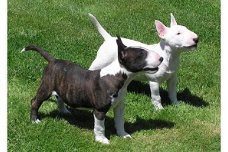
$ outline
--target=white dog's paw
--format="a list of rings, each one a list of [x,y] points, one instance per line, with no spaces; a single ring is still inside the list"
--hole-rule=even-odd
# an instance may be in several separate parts
[[[132,138],[130,134],[126,134],[128,135],[121,136],[124,138]]]
[[[95,139],[96,141],[101,143],[104,144],[110,144],[109,140],[105,137],[103,136],[96,136]]]
[[[32,121],[32,123],[36,123],[37,124],[41,122],[39,119],[35,119],[37,120]]]
[[[119,137],[120,136],[124,138],[132,138],[131,135],[124,131],[125,132],[117,133]]]
[[[153,102],[153,104],[155,108],[155,110],[160,110],[164,109],[161,103],[159,102]]]
[[[155,105],[155,110],[160,110],[164,109],[162,105],[161,104],[159,105]]]

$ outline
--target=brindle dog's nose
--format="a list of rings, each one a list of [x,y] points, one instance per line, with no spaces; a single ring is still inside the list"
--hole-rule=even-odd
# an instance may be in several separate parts
[[[160,57],[159,61],[162,62],[163,61],[163,57]]]

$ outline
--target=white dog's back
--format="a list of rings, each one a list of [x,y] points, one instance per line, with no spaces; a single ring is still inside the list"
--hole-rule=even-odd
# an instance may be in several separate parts
[[[197,47],[198,40],[198,36],[193,32],[189,30],[186,27],[179,25],[178,26],[174,17],[171,12],[171,22],[170,27],[166,27],[163,23],[157,20],[155,22],[156,29],[161,40],[158,44],[149,45],[136,41],[124,38],[122,38],[123,43],[127,45],[127,46],[142,47],[155,52],[164,58],[163,62],[160,64],[158,72],[154,74],[145,73],[141,75],[143,78],[147,77],[150,82],[150,86],[152,99],[152,103],[155,105],[156,109],[162,109],[161,100],[159,93],[159,86],[163,81],[167,80],[168,84],[168,90],[170,99],[173,103],[177,103],[176,90],[176,82],[177,80],[176,75],[179,65],[179,57],[180,53],[184,50],[191,50]],[[94,70],[100,69],[108,65],[118,57],[117,52],[117,46],[115,42],[116,37],[113,37],[106,31],[92,14],[89,14],[91,20],[93,24],[94,24],[98,31],[104,39],[103,43],[98,50],[96,58],[91,65],[89,69]]]

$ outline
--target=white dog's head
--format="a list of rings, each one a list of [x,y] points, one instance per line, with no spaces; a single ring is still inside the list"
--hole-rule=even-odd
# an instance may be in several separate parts
[[[156,29],[161,40],[165,42],[165,44],[170,46],[172,49],[176,50],[191,49],[195,49],[197,46],[198,41],[198,37],[197,34],[196,34],[185,27],[186,26],[177,25],[177,23],[174,17],[171,12],[171,22],[170,27],[166,27],[163,23],[157,20],[155,22]]]

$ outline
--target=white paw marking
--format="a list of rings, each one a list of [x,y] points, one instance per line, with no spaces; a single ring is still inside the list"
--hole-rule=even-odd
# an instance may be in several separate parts
[[[36,121],[32,121],[32,123],[36,123],[37,124],[41,122],[39,119],[34,120]]]
[[[25,50],[25,49],[24,47],[21,51],[22,54]]]
[[[118,132],[118,136],[120,136],[124,138],[132,138],[131,135],[124,131],[125,132],[119,133]]]
[[[162,103],[155,102],[153,103],[155,107],[155,110],[160,110],[164,109],[162,105],[160,104]]]
[[[103,136],[96,136],[95,139],[96,141],[101,143],[104,144],[110,144],[109,140],[105,137]]]
[[[128,135],[121,136],[124,138],[132,138],[131,135],[127,134]]]

